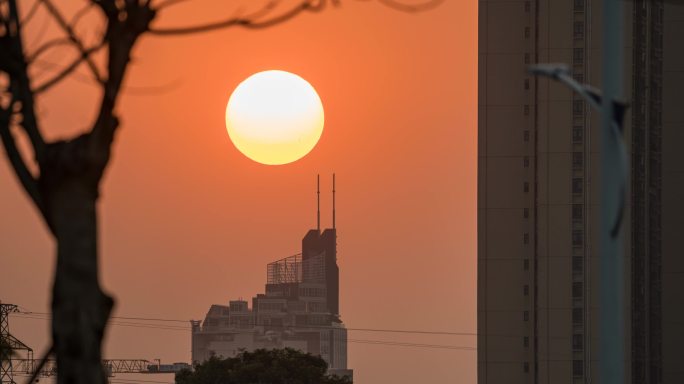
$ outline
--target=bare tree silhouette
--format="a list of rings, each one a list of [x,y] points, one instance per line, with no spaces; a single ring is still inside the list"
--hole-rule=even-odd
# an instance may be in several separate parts
[[[0,0],[0,136],[8,159],[20,183],[40,213],[57,244],[57,263],[52,294],[52,347],[45,356],[55,353],[59,369],[58,383],[104,384],[106,380],[101,363],[101,341],[114,301],[100,287],[98,273],[97,203],[100,182],[110,159],[111,149],[119,122],[116,105],[131,57],[131,51],[141,35],[172,36],[205,32],[231,27],[254,29],[265,28],[288,21],[301,14],[322,11],[328,2],[324,0],[301,0],[285,11],[278,0],[267,1],[264,6],[248,14],[232,15],[222,20],[203,24],[175,27],[156,27],[151,24],[163,10],[190,0],[162,0],[154,3],[150,0],[90,0],[68,20],[53,0],[34,0],[26,13],[20,15],[18,0]],[[45,140],[36,113],[34,97],[56,86],[81,66],[85,66],[101,90],[98,115],[88,131],[69,140],[49,142]],[[29,54],[24,47],[22,30],[41,6],[45,8],[62,35],[46,41]],[[44,53],[60,47],[78,51],[78,56],[40,84],[32,84],[30,70]],[[76,24],[89,12],[96,12],[103,19],[105,27],[97,42],[89,46],[76,32]],[[408,5],[388,0],[378,0],[383,4],[404,12],[419,12],[436,6],[443,0],[429,0],[424,4]],[[28,137],[32,154],[23,154],[17,140],[19,134]],[[106,51],[103,69],[98,64],[95,55],[101,51]],[[339,0],[330,0],[332,6],[339,5]]]

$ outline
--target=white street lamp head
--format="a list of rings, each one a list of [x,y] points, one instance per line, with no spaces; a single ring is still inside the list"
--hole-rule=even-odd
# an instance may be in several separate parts
[[[569,67],[565,64],[561,63],[548,63],[546,64],[538,64],[529,66],[528,69],[529,72],[534,75],[538,75],[550,77],[556,79],[563,75],[570,76],[570,71]]]

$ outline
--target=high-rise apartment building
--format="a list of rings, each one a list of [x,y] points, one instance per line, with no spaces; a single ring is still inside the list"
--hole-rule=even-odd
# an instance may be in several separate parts
[[[598,383],[598,248],[598,174],[600,117],[579,96],[560,84],[528,75],[525,67],[537,63],[567,63],[577,81],[601,86],[601,2],[586,0],[479,0],[478,243],[478,383]],[[627,379],[631,383],[684,383],[684,356],[677,351],[684,343],[684,248],[681,236],[684,231],[684,114],[684,42],[684,5],[681,1],[635,0],[624,3],[624,96],[630,103],[625,126],[625,139],[629,148],[631,174],[623,229],[625,245],[625,327]]]

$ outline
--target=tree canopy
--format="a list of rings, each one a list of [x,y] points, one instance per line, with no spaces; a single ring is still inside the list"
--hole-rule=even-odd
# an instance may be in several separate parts
[[[176,384],[352,384],[351,379],[327,374],[327,364],[321,357],[289,348],[284,349],[258,349],[252,352],[243,351],[235,357],[225,358],[214,357],[194,367],[194,371],[184,370],[176,374]]]

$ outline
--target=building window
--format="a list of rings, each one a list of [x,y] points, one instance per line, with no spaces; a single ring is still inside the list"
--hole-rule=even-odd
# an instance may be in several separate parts
[[[573,334],[573,350],[577,351],[583,349],[583,335],[581,334]]]
[[[582,376],[583,374],[583,361],[581,360],[573,360],[573,376]]]
[[[527,336],[526,335],[523,339],[523,343],[524,347],[529,347],[529,337]]]
[[[572,233],[572,245],[575,247],[581,247],[583,243],[583,231],[581,230],[573,230]]]
[[[582,282],[573,282],[572,289],[572,294],[573,298],[582,298],[583,294],[583,286]]]
[[[524,56],[524,62],[525,64],[529,64],[530,62],[530,55],[529,53],[525,53]]]
[[[572,161],[573,169],[578,170],[582,169],[583,165],[583,155],[585,155],[581,152],[573,152],[573,159]]]
[[[583,179],[581,178],[573,178],[572,181],[572,193],[577,194],[582,194],[583,190]]]
[[[580,144],[582,143],[583,139],[583,130],[584,132],[583,126],[574,126],[573,129],[573,143]]]
[[[529,218],[529,208],[524,208],[523,211],[523,216],[525,219]]]
[[[573,60],[574,64],[579,65],[583,64],[584,62],[584,49],[582,48],[574,48],[573,51]]]
[[[523,164],[524,168],[528,168],[529,166],[529,157],[527,156],[526,155],[523,159]]]
[[[575,39],[583,39],[584,37],[584,22],[582,21],[575,21],[574,24],[574,31],[573,35]]]
[[[530,36],[530,29],[529,27],[525,27],[524,32],[524,36],[527,40]]]
[[[528,362],[524,362],[523,367],[523,369],[524,373],[529,373],[529,364]]]
[[[573,116],[582,116],[584,111],[584,101],[580,99],[578,99],[573,101]]]
[[[524,321],[529,321],[529,311],[524,311],[523,316]]]
[[[530,270],[529,269],[529,259],[524,259],[523,264],[523,269],[526,271]]]
[[[579,273],[583,272],[583,258],[581,257],[576,256],[572,257],[572,266],[573,272]]]
[[[525,79],[524,82],[524,88],[525,90],[529,90],[530,86],[529,79]]]
[[[524,295],[525,296],[529,296],[529,285],[524,285],[523,291]]]
[[[530,136],[529,130],[525,130],[523,133],[523,136],[524,142],[529,142]]]
[[[573,308],[572,312],[573,324],[581,326],[583,323],[583,309],[581,308]]]
[[[523,186],[523,190],[525,193],[529,192],[529,182],[524,182]]]
[[[578,12],[582,12],[584,9],[584,0],[574,0],[574,11]]]
[[[576,221],[578,221],[582,220],[583,216],[583,205],[581,204],[573,204],[572,207],[572,219]]]
[[[523,243],[527,245],[528,243],[529,245],[529,235],[528,233],[524,233],[523,238]]]

